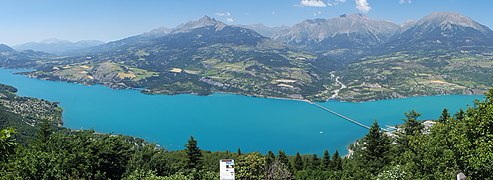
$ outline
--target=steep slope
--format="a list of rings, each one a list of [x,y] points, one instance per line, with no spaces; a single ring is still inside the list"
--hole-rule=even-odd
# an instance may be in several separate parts
[[[247,28],[245,29],[250,29],[255,31],[261,35],[265,37],[271,37],[276,34],[282,31],[289,29],[289,27],[285,26],[273,27],[269,27],[259,23],[259,24],[241,25],[237,25],[240,27]]]
[[[491,77],[493,73],[493,56],[492,52],[493,46],[493,32],[487,27],[476,22],[471,19],[456,13],[433,13],[418,21],[402,26],[401,31],[388,42],[376,50],[383,54],[372,56],[368,56],[355,63],[350,64],[347,68],[339,73],[348,88],[342,91],[340,98],[353,100],[360,99],[376,99],[395,98],[425,95],[448,94],[481,94],[493,85]]]
[[[473,50],[476,48],[480,48],[493,45],[493,31],[487,27],[469,18],[457,13],[441,12],[433,13],[423,18],[392,38],[386,46],[395,51],[398,50],[441,50]]]
[[[362,14],[353,14],[351,15],[341,15],[340,17],[329,19],[321,19],[307,20],[295,25],[288,30],[280,32],[272,37],[276,40],[301,47],[305,49],[319,51],[326,51],[336,49],[369,49],[375,46],[383,43],[399,29],[399,26],[391,22],[379,20],[373,20]]]
[[[159,35],[146,33],[141,35],[131,37],[96,47],[90,53],[75,57],[66,58],[54,64],[48,64],[39,71],[29,74],[34,77],[58,80],[79,82],[89,84],[98,83],[117,88],[124,88],[133,87],[146,88],[145,93],[175,94],[180,93],[188,93],[209,94],[216,91],[231,92],[248,95],[298,98],[307,97],[325,99],[328,94],[319,95],[331,81],[327,73],[314,71],[311,63],[316,60],[314,56],[289,47],[265,37],[252,30],[235,26],[230,26],[206,16],[198,20],[186,23],[170,30],[158,30]]]
[[[4,44],[0,44],[0,67],[26,67],[30,66],[35,63],[36,60],[48,57],[51,57],[51,54],[29,50],[27,51],[19,52],[8,46]]]

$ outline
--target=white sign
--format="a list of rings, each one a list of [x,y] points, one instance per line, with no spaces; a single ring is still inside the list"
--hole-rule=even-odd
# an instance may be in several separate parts
[[[224,160],[220,160],[220,180],[235,180],[234,165],[234,160],[232,159],[222,159]]]

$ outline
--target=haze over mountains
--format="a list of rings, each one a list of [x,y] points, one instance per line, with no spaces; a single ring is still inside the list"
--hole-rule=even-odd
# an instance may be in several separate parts
[[[63,54],[71,51],[72,57],[52,59],[42,55],[35,61],[19,58],[22,53],[14,57],[10,49],[2,48],[3,67],[14,64],[43,69],[30,75],[35,77],[80,82],[90,84],[99,83],[118,88],[137,87],[146,87],[148,93],[162,93],[166,94],[187,93],[209,94],[218,91],[260,96],[269,96],[323,100],[333,95],[332,91],[338,88],[339,84],[335,83],[334,75],[341,75],[342,80],[352,85],[338,94],[339,98],[349,100],[360,100],[362,94],[373,99],[431,94],[468,93],[477,93],[491,85],[491,81],[485,80],[485,75],[491,72],[493,33],[489,28],[459,14],[442,12],[430,14],[418,21],[399,25],[386,21],[372,19],[362,14],[342,15],[337,18],[306,20],[291,27],[270,28],[262,25],[229,25],[207,16],[172,28],[161,27],[139,35],[99,45],[95,42],[77,50],[67,50],[53,54]],[[481,79],[464,76],[458,70],[465,62],[460,59],[471,60],[468,72]],[[54,41],[16,48],[22,49],[46,47],[50,44],[63,44],[67,42]],[[423,87],[411,88],[411,82],[418,82]],[[393,59],[379,64],[371,64],[386,59]],[[59,69],[64,65],[73,65],[69,68]],[[81,65],[87,69],[72,69]],[[399,74],[404,69],[411,74]],[[360,74],[351,74],[355,70]],[[358,76],[367,73],[364,77]],[[416,63],[412,66],[406,65]]]
[[[14,46],[12,47],[15,49],[19,51],[30,50],[39,51],[60,55],[67,55],[75,53],[77,51],[96,46],[104,44],[105,42],[100,41],[96,40],[85,40],[74,42],[53,38],[51,39],[47,39],[40,42],[31,42]]]
[[[411,21],[401,25],[382,20],[374,20],[363,14],[342,15],[338,17],[329,19],[318,19],[306,20],[292,26],[268,27],[262,24],[240,25],[235,26],[253,30],[262,36],[308,51],[318,53],[334,53],[334,50],[356,50],[365,49],[370,51],[382,46],[394,48],[400,48],[435,45],[460,47],[465,46],[490,46],[493,35],[491,29],[457,13],[437,12],[429,15],[418,21]],[[13,46],[17,51],[31,50],[64,55],[106,44],[102,41],[92,40],[73,42],[56,39],[48,39],[40,42],[34,42]],[[191,21],[173,28],[161,27],[139,35],[108,43],[114,45],[131,39],[140,40],[156,38],[171,34],[185,33],[198,28],[214,25],[217,31],[229,25],[204,15],[200,20]]]

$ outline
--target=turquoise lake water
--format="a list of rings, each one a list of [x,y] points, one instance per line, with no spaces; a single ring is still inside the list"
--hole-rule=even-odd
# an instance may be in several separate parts
[[[289,154],[302,153],[314,153],[321,154],[326,148],[332,153],[337,149],[343,154],[347,153],[346,147],[353,142],[366,134],[367,130],[322,110],[306,102],[249,97],[229,94],[217,94],[210,96],[180,95],[173,96],[161,95],[145,95],[135,90],[115,90],[101,86],[86,86],[77,84],[39,80],[20,75],[14,75],[15,70],[0,69],[0,83],[11,85],[19,89],[18,95],[40,98],[60,103],[63,109],[64,126],[73,129],[93,129],[99,132],[129,135],[139,137],[160,145],[165,148],[172,150],[182,149],[188,138],[192,135],[197,139],[201,148],[214,151],[219,150],[228,150],[236,152],[238,147],[244,152],[258,151],[264,153],[270,150],[275,152],[281,148]],[[474,99],[482,99],[483,96],[448,95],[450,96],[432,96],[359,103],[353,103],[330,101],[320,104],[369,126],[376,119],[381,126],[401,124],[404,117],[403,113],[413,109],[423,114],[422,119],[434,119],[438,118],[443,108],[448,108],[452,113],[473,104]]]

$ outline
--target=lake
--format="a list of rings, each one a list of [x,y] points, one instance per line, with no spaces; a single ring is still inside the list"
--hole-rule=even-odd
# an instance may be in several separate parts
[[[59,103],[64,110],[63,115],[64,126],[73,129],[93,129],[99,132],[129,135],[143,138],[151,142],[156,143],[169,150],[176,150],[183,149],[188,138],[193,135],[198,141],[199,145],[202,149],[215,151],[220,150],[236,151],[239,147],[244,152],[258,151],[264,153],[270,150],[276,152],[281,149],[292,155],[298,152],[306,154],[322,154],[326,148],[332,153],[337,149],[343,154],[347,153],[346,147],[353,142],[366,134],[367,130],[308,103],[299,101],[259,98],[228,94],[216,94],[209,96],[181,95],[170,96],[166,95],[145,95],[135,90],[116,90],[101,86],[87,86],[71,83],[47,81],[29,78],[25,76],[12,74],[17,70],[0,69],[0,83],[11,85],[19,89],[18,95],[40,98]],[[320,104],[369,126],[376,119],[381,126],[401,124],[404,117],[403,113],[413,109],[423,114],[420,119],[435,119],[439,117],[443,108],[448,108],[450,112],[455,112],[461,108],[465,109],[468,105],[472,105],[475,99],[481,99],[485,96],[447,95],[376,101],[372,102],[356,103],[329,101]]]

